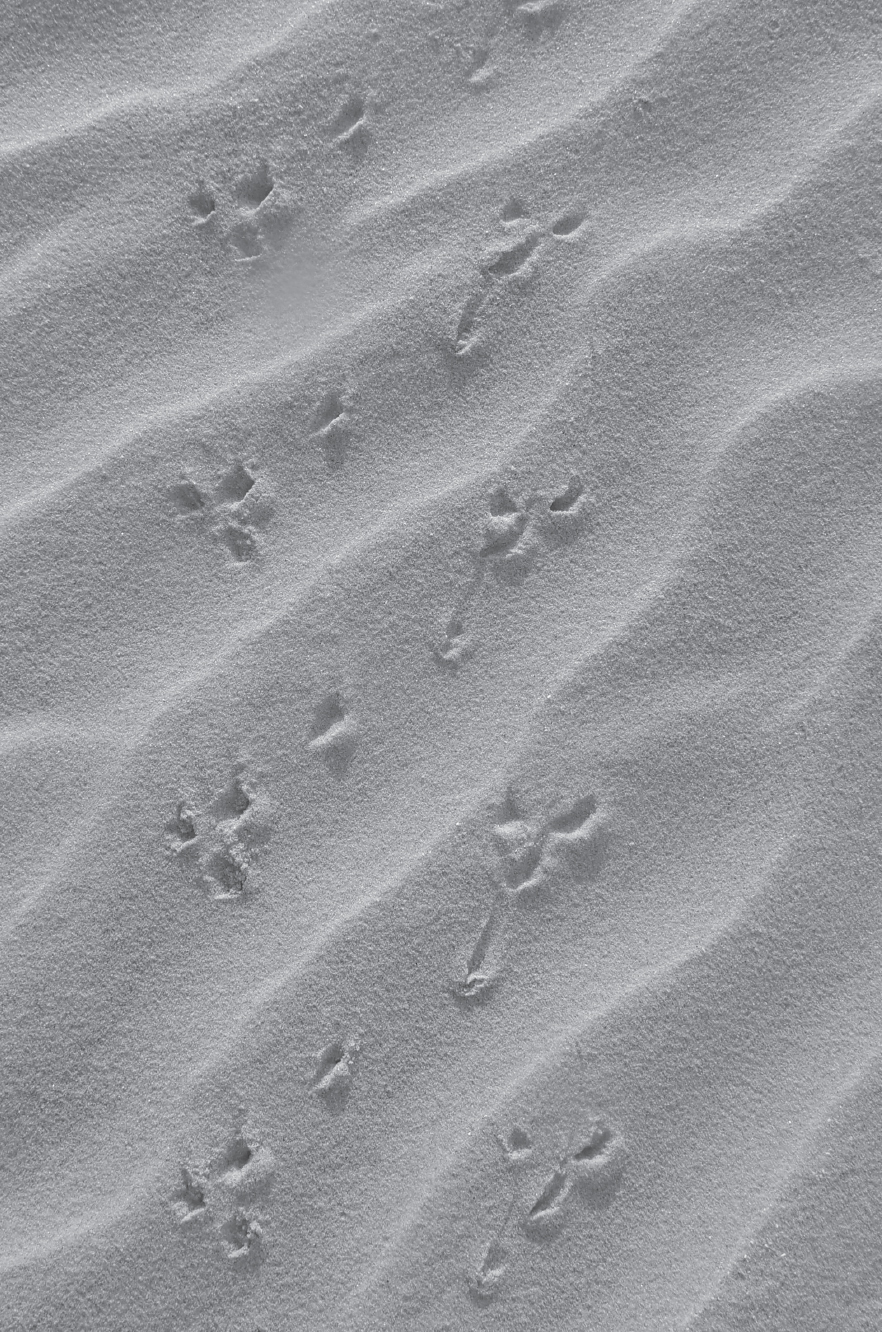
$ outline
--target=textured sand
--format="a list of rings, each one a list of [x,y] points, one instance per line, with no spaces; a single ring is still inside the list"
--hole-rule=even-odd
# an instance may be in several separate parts
[[[878,0],[312,0],[5,1],[0,7],[0,598],[2,1169],[0,1323],[3,1332],[337,1332],[601,1329],[605,1332],[871,1332],[882,1327],[882,765],[882,10]]]

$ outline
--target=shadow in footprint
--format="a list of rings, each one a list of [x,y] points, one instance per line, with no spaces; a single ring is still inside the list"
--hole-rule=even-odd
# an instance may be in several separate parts
[[[262,161],[251,171],[244,174],[240,179],[237,186],[237,196],[242,207],[255,212],[272,192],[275,184],[266,162]]]
[[[554,1172],[524,1218],[523,1227],[526,1234],[532,1238],[543,1239],[552,1237],[559,1229],[563,1220],[563,1207],[572,1189],[572,1181],[564,1167],[560,1164]]]
[[[200,180],[189,195],[187,200],[192,216],[192,223],[197,226],[203,226],[215,216],[217,208],[215,196],[213,192],[204,181]]]

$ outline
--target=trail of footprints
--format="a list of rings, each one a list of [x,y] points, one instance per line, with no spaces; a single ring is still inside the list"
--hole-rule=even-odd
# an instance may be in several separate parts
[[[232,1136],[225,1149],[207,1163],[182,1166],[180,1184],[173,1201],[173,1211],[179,1226],[209,1228],[231,1260],[261,1261],[264,1233],[263,1206],[273,1184],[274,1162],[268,1150],[239,1130]]]
[[[584,796],[544,821],[527,817],[510,793],[491,832],[498,862],[499,892],[452,992],[457,1002],[471,1007],[488,998],[500,974],[506,919],[513,907],[550,891],[567,868],[588,862],[599,853],[603,819],[593,795]],[[270,835],[266,803],[240,763],[203,811],[182,798],[166,826],[166,847],[193,873],[211,900],[236,901],[250,893],[252,864]],[[239,1130],[221,1153],[206,1164],[183,1166],[172,1209],[180,1227],[210,1228],[230,1260],[248,1264],[263,1258],[265,1200],[272,1186],[274,1166],[270,1153]],[[575,1148],[569,1147],[546,1174],[528,1206],[515,1198],[499,1233],[490,1240],[468,1282],[469,1295],[481,1306],[494,1299],[504,1280],[512,1242],[505,1235],[515,1211],[520,1211],[519,1230],[528,1239],[552,1238],[578,1196],[600,1200],[614,1187],[624,1161],[621,1139],[606,1123],[594,1121]],[[251,264],[281,244],[296,218],[297,208],[264,159],[259,159],[222,191],[205,179],[197,181],[186,202],[193,226],[220,234],[236,262]],[[493,490],[477,560],[477,585],[489,571],[523,576],[541,548],[566,539],[580,528],[589,505],[581,477],[574,473],[558,494],[515,497],[505,486]],[[545,228],[532,221],[525,201],[512,197],[499,214],[507,238],[482,256],[476,290],[465,304],[453,338],[453,357],[465,362],[478,353],[484,340],[483,316],[506,289],[531,282],[545,244],[575,239],[586,221],[583,209],[573,205]],[[183,472],[169,492],[180,518],[202,523],[239,564],[252,558],[274,510],[273,495],[251,460],[234,459],[212,474]],[[333,690],[317,704],[307,745],[338,776],[345,773],[357,747],[358,727],[343,694]],[[351,1092],[360,1051],[358,1038],[336,1036],[317,1054],[310,1090],[330,1112],[341,1113]],[[322,448],[329,471],[342,467],[351,430],[352,406],[342,394],[330,390],[318,399],[307,433]],[[333,146],[360,163],[368,152],[372,134],[365,97],[355,90],[345,96],[327,128]],[[507,15],[528,36],[540,39],[556,33],[567,12],[562,0],[506,0]],[[457,670],[473,650],[460,610],[451,616],[443,642],[434,651],[440,665]],[[507,1163],[515,1172],[529,1171],[535,1148],[527,1131],[515,1127],[501,1146]],[[477,89],[492,78],[490,40],[470,48],[468,78]]]

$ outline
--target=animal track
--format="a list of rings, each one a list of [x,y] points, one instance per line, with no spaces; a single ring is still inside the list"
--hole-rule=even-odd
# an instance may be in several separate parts
[[[568,1149],[522,1221],[523,1229],[532,1237],[548,1237],[561,1226],[565,1208],[574,1192],[596,1202],[607,1202],[624,1165],[624,1148],[621,1138],[605,1123],[594,1121],[576,1151]]]
[[[201,179],[186,198],[193,224],[201,227],[216,218],[226,222],[218,232],[236,262],[248,265],[258,260],[283,237],[292,223],[295,211],[284,190],[280,189],[265,160],[258,160],[253,167],[240,175],[222,200],[218,192]]]
[[[510,898],[521,899],[544,890],[566,866],[568,859],[577,868],[593,864],[601,849],[600,834],[603,825],[595,796],[588,794],[563,809],[544,824],[525,819],[510,792],[501,811],[499,820],[491,831],[501,861],[504,890]]]
[[[535,499],[532,497],[522,504],[514,500],[505,487],[498,487],[489,497],[490,518],[485,522],[483,542],[478,552],[479,558],[493,567],[497,572],[520,579],[525,576],[538,551],[535,529]]]
[[[370,138],[364,98],[359,93],[351,93],[345,100],[331,124],[331,131],[335,142],[338,146],[347,150],[355,159],[361,159],[366,154]]]
[[[166,841],[171,853],[184,859],[191,858],[197,860],[199,880],[213,900],[234,900],[244,896],[248,887],[251,863],[268,837],[268,826],[265,815],[265,800],[257,798],[240,765],[234,770],[227,787],[217,795],[204,814],[199,814],[185,801],[179,801],[175,813],[166,825]]]
[[[347,710],[343,696],[337,690],[326,696],[315,710],[309,749],[325,758],[331,768],[339,775],[343,774],[351,761],[357,746],[357,730],[355,720]]]
[[[506,487],[498,487],[489,497],[490,518],[485,522],[483,543],[477,552],[480,558],[490,563],[498,570],[525,576],[545,537],[552,544],[570,539],[579,532],[588,509],[588,501],[581,478],[574,474],[563,492],[549,500],[541,494],[532,494],[523,501],[514,500]]]
[[[186,1166],[181,1169],[182,1184],[173,1202],[173,1209],[179,1224],[184,1225],[196,1219],[213,1220],[216,1232],[231,1258],[241,1258],[254,1251],[263,1236],[255,1208],[256,1200],[268,1193],[272,1186],[274,1167],[272,1156],[266,1149],[250,1141],[241,1128],[208,1169],[194,1170]]]
[[[339,1039],[334,1039],[321,1053],[312,1080],[313,1090],[332,1107],[340,1108],[348,1096],[352,1086],[355,1063],[358,1052],[358,1043],[352,1039],[345,1043]]]
[[[257,478],[252,465],[237,461],[228,466],[212,488],[201,486],[185,472],[180,481],[169,487],[169,494],[179,514],[186,518],[205,520],[213,536],[225,545],[239,564],[250,559],[258,550],[258,532],[268,524],[274,507],[271,491]]]

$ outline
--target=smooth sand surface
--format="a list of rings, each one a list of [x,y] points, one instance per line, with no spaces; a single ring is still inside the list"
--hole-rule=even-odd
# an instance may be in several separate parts
[[[882,1327],[882,674],[882,9],[878,0],[123,0],[8,0],[0,8],[0,536],[1,1122],[0,1325],[4,1332],[473,1332],[746,1332],[875,1332]]]

